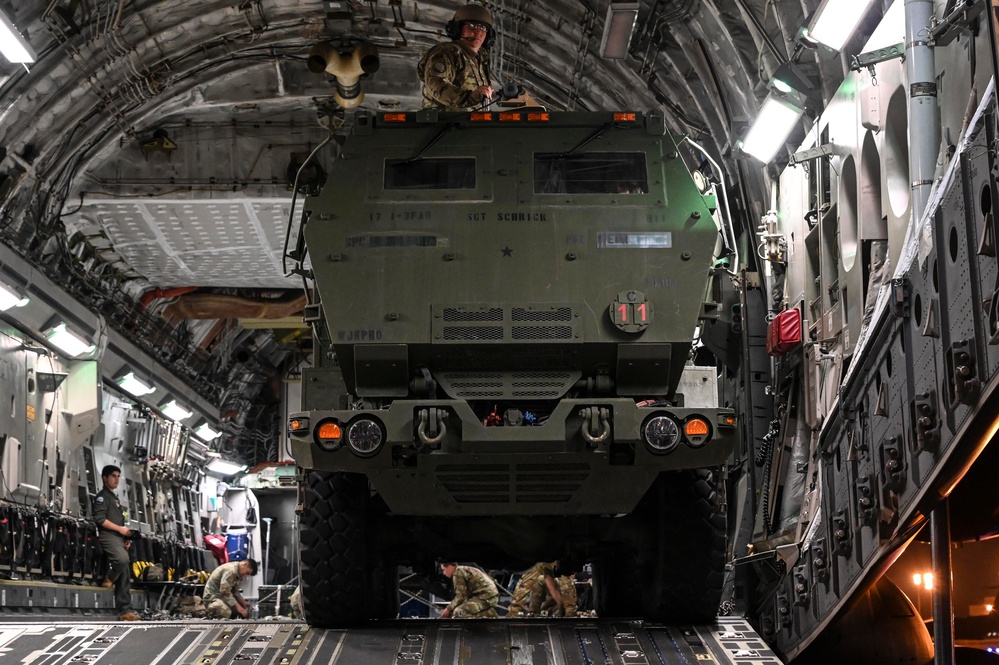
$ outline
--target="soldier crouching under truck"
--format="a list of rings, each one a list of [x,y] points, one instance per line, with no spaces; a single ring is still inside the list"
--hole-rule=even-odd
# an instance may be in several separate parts
[[[727,535],[722,470],[739,440],[734,410],[718,407],[715,368],[686,368],[698,322],[717,315],[715,263],[727,239],[711,184],[692,177],[660,114],[555,112],[526,109],[509,112],[421,112],[358,114],[323,189],[306,200],[303,237],[291,254],[312,285],[306,317],[315,332],[314,366],[303,373],[303,411],[290,415],[289,433],[295,459],[304,470],[300,485],[302,594],[308,623],[328,627],[397,616],[399,565],[430,571],[438,557],[519,570],[539,560],[562,559],[570,568],[592,561],[597,614],[691,621],[713,619],[721,594]],[[306,247],[312,271],[302,268]]]

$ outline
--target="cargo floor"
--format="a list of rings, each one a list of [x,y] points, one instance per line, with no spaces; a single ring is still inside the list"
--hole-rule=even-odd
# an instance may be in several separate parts
[[[743,619],[725,616],[714,624],[682,627],[645,624],[639,621],[587,620],[468,620],[464,621],[402,620],[359,628],[319,630],[291,621],[238,621],[226,622],[192,621],[113,623],[102,619],[50,622],[26,621],[0,623],[0,657],[5,662],[43,664],[95,663],[119,665],[272,665],[311,665],[315,664],[372,665],[675,665],[708,662],[736,665],[778,665],[780,661]]]

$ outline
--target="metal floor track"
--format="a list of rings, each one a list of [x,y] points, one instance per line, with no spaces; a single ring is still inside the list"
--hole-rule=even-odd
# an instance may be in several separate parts
[[[779,665],[780,661],[743,619],[726,617],[711,625],[685,627],[644,624],[640,621],[588,620],[471,620],[459,621],[415,620],[388,622],[361,628],[318,630],[294,621],[185,621],[122,623],[83,621],[0,623],[0,661],[49,665],[92,663],[120,665],[442,665],[689,665],[711,662],[734,665]]]

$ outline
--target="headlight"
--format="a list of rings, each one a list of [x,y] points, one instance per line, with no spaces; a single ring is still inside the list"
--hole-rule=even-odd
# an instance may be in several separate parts
[[[369,457],[375,455],[380,449],[384,441],[384,434],[380,425],[374,419],[363,417],[356,420],[348,426],[346,440],[349,447],[353,453],[361,457]]]
[[[342,429],[339,422],[335,420],[327,420],[320,423],[315,431],[315,440],[318,446],[325,451],[330,452],[337,450],[342,444]]]
[[[666,415],[657,415],[648,419],[642,427],[642,437],[648,447],[655,453],[664,454],[672,451],[680,441],[680,429],[676,422],[670,417]]]

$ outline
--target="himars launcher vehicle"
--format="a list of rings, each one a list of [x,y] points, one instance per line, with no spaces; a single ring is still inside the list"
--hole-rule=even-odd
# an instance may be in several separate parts
[[[427,567],[438,557],[512,567],[558,558],[570,563],[593,562],[602,615],[709,621],[717,612],[726,557],[723,468],[740,441],[737,412],[718,402],[716,369],[692,364],[697,332],[706,324],[718,327],[731,237],[711,184],[687,168],[696,148],[677,144],[658,113],[547,113],[537,108],[475,113],[422,112],[359,114],[324,187],[306,202],[305,239],[314,277],[313,302],[308,311],[316,339],[315,365],[303,375],[303,411],[290,417],[290,433],[296,462],[305,468],[301,538],[302,589],[309,623],[329,626],[396,614],[398,564]]]

